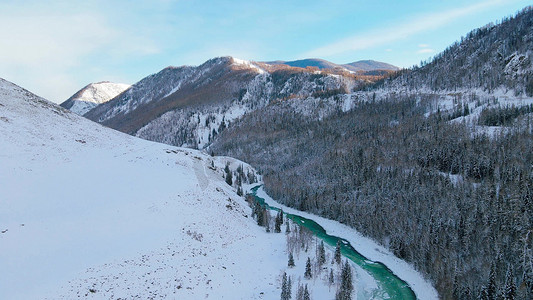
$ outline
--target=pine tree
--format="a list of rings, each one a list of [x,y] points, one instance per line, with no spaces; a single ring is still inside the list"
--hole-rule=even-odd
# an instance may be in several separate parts
[[[324,243],[322,240],[318,248],[317,258],[318,260],[318,265],[321,266],[326,262],[325,252]]]
[[[257,202],[255,202],[253,211],[252,216],[254,216],[254,214],[257,218],[257,225],[262,226],[266,225],[265,224],[265,216],[264,212],[265,208],[264,208]]]
[[[225,182],[229,185],[231,186],[233,184],[232,173],[230,169],[229,168],[229,163],[227,163],[224,170],[225,170],[225,174],[226,174],[225,178]]]
[[[289,299],[287,291],[288,289],[287,275],[286,272],[284,272],[282,280],[281,295],[281,300],[287,300]]]
[[[305,273],[304,274],[304,278],[308,279],[312,278],[311,262],[309,256],[306,263]]]
[[[303,300],[310,300],[310,295],[307,284],[306,283],[304,291]]]
[[[286,223],[286,227],[285,232],[287,234],[291,232],[289,222],[288,221],[284,222]]]
[[[507,271],[506,278],[505,287],[503,293],[504,299],[507,300],[514,300],[516,296],[516,286],[514,280],[513,274],[512,267],[509,267]]]
[[[336,246],[334,257],[334,261],[332,262],[335,262],[339,264],[341,263],[341,255],[340,240],[338,240]]]
[[[289,253],[288,263],[288,267],[294,267],[295,265],[295,264],[292,252]]]
[[[497,290],[496,283],[496,279],[495,266],[493,262],[491,265],[491,268],[489,274],[489,282],[487,288],[487,296],[489,300],[495,300],[496,298]]]
[[[275,223],[275,227],[274,231],[277,233],[280,233],[281,231],[281,226],[283,222],[283,218],[282,211],[278,211],[277,215],[276,216]]]

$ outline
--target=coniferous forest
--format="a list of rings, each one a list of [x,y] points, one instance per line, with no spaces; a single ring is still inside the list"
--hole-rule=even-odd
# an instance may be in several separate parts
[[[503,295],[510,286],[514,286],[518,297],[524,299],[533,296],[533,245],[531,232],[533,221],[533,151],[533,137],[528,119],[517,119],[505,134],[490,136],[473,132],[471,127],[461,123],[450,123],[445,115],[438,112],[426,117],[424,113],[433,100],[416,101],[408,97],[361,103],[350,112],[340,112],[322,120],[311,120],[291,110],[290,105],[279,103],[250,114],[230,130],[211,148],[217,153],[233,156],[252,163],[263,173],[266,188],[271,195],[285,204],[341,221],[374,238],[390,248],[396,255],[412,263],[432,280],[444,299],[469,299],[487,294],[488,299]],[[508,272],[513,276],[506,278]]]

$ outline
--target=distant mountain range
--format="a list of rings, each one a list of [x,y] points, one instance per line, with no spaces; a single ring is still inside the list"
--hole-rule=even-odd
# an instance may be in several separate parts
[[[333,74],[327,71],[319,73],[285,65],[273,65],[242,60],[231,57],[222,57],[212,59],[199,66],[168,67],[159,72],[143,79],[108,102],[99,105],[86,113],[85,117],[115,129],[150,140],[176,145],[202,148],[213,140],[218,133],[244,114],[265,106],[274,101],[279,101],[312,97],[317,98],[325,98],[348,93],[365,84],[364,80],[358,79],[356,75],[347,72],[343,75]]]
[[[279,65],[281,64],[290,66],[303,68],[310,67],[316,67],[322,70],[327,69],[345,69],[349,71],[356,72],[363,72],[361,73],[372,71],[396,71],[400,69],[393,65],[387,63],[370,60],[362,60],[350,63],[344,64],[337,64],[330,62],[326,60],[313,58],[314,59],[306,59],[291,61],[276,61],[264,62],[272,65]]]

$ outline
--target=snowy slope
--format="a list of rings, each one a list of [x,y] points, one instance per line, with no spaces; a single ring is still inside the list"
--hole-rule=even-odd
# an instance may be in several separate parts
[[[72,299],[82,295],[94,299],[125,298],[168,298],[182,299],[217,298],[242,299],[273,298],[279,295],[279,262],[286,263],[283,235],[268,235],[249,217],[250,209],[222,179],[222,167],[230,160],[234,169],[238,163],[228,158],[212,158],[197,151],[177,148],[138,139],[100,126],[38,97],[19,87],[0,79],[0,250],[0,299]]]
[[[105,82],[99,82],[97,83],[91,83],[76,93],[70,98],[61,104],[62,107],[66,108],[79,115],[83,115],[84,114],[99,104],[104,103],[110,100],[131,87],[131,85],[119,83]]]

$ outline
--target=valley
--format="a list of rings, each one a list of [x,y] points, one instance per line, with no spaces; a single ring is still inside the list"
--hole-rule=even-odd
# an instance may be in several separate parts
[[[119,47],[126,32],[106,30],[85,37],[86,29],[75,34],[95,43],[94,47],[81,43],[51,43],[29,61],[34,62],[53,53],[63,53],[66,59],[45,59],[37,66],[59,72],[35,81],[48,89],[66,89],[83,78],[108,77],[123,82],[126,72],[150,69],[131,84],[94,80],[58,105],[0,77],[0,266],[0,299],[337,299],[455,299],[533,299],[533,43],[533,9],[530,5],[513,14],[469,31],[438,53],[425,40],[398,51],[391,45],[407,38],[391,29],[371,31],[322,45],[303,44],[309,35],[295,35],[300,26],[257,35],[268,39],[288,31],[299,39],[307,50],[275,61],[273,46],[256,61],[229,56],[205,56],[226,47],[212,47],[184,57],[200,64],[171,66],[157,58],[190,45],[176,35],[153,44],[143,40],[171,23],[182,32],[193,31],[170,15],[156,28],[140,31],[135,43],[125,43],[146,65],[139,67]],[[409,20],[399,30],[408,35],[422,35],[452,22],[502,4],[501,1],[474,4]],[[379,48],[380,58],[435,54],[408,69],[370,58],[341,64],[314,56],[341,57],[336,47],[355,52]],[[85,68],[87,75],[73,69],[91,59],[68,59],[69,50],[90,53],[107,50],[107,57]],[[243,35],[238,53],[259,51],[250,36]],[[186,5],[170,1],[153,7]],[[235,21],[218,20],[223,35],[223,27]],[[165,15],[167,9],[143,17]],[[109,24],[90,22],[95,29]],[[27,69],[17,67],[13,77]],[[33,52],[37,47],[18,47]],[[419,24],[434,24],[422,29]]]

